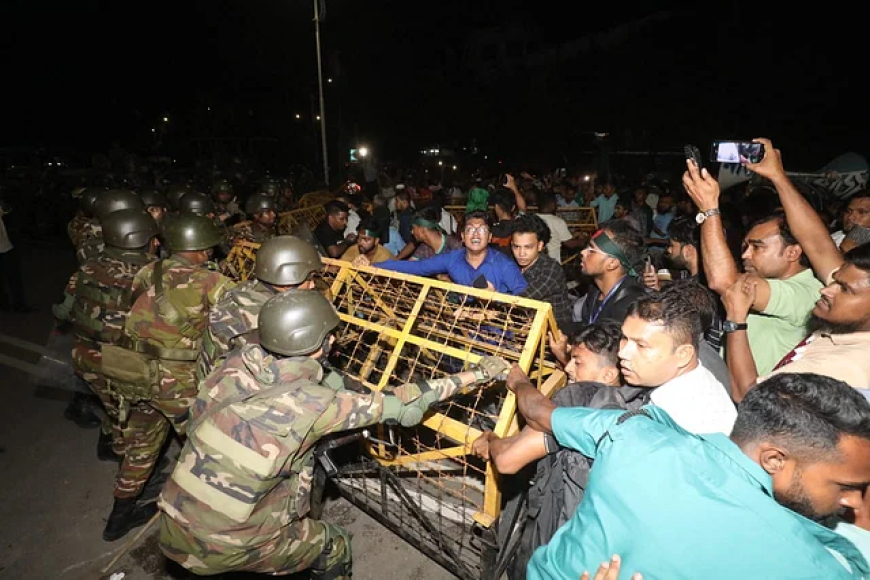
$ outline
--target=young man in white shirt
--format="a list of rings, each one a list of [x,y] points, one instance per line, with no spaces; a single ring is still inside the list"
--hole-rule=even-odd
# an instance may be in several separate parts
[[[547,246],[547,252],[550,257],[560,263],[562,260],[562,249],[563,245],[568,248],[577,248],[582,246],[585,242],[579,238],[575,238],[568,227],[566,221],[556,214],[557,206],[556,196],[553,193],[543,192],[538,195],[538,216],[548,225],[550,232],[550,240]]]
[[[702,332],[699,314],[684,297],[674,293],[657,293],[641,297],[630,306],[622,328],[622,338],[619,352],[620,366],[625,383],[634,386],[653,388],[651,402],[665,410],[678,425],[690,432],[698,434],[720,432],[729,435],[737,415],[736,409],[725,388],[700,362],[698,352]]]

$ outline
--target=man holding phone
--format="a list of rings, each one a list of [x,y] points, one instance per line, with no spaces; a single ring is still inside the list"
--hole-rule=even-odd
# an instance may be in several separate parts
[[[462,239],[464,248],[443,253],[418,261],[389,260],[378,264],[379,268],[420,276],[430,276],[447,273],[454,283],[473,287],[486,288],[507,294],[518,295],[526,289],[527,283],[520,269],[513,260],[500,251],[489,248],[492,235],[488,212],[477,211],[466,214]]]

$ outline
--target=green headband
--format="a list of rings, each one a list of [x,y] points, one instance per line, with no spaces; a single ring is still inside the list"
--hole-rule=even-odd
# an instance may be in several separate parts
[[[441,231],[442,229],[440,225],[421,217],[418,217],[413,220],[412,224],[418,226],[423,227],[429,229],[437,230]]]
[[[374,238],[379,238],[380,236],[379,232],[374,230],[367,229],[363,229],[362,232],[365,235]]]
[[[623,252],[611,239],[603,229],[595,233],[592,237],[592,239],[601,251],[610,256],[616,259],[622,264],[625,269],[627,274],[631,276],[637,276],[637,272],[628,260],[627,256]]]

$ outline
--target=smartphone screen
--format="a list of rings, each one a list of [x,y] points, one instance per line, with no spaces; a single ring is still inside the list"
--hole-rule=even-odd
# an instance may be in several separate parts
[[[764,156],[764,151],[763,144],[744,141],[716,141],[713,144],[711,160],[721,163],[733,163],[737,164],[746,162],[759,163]]]

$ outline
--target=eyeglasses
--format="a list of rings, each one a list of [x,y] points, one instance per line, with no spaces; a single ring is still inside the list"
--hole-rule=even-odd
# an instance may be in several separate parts
[[[595,247],[590,244],[586,245],[588,246],[585,246],[584,251],[586,251],[603,254],[603,255],[607,256],[611,255]]]
[[[489,227],[486,225],[473,226],[469,225],[464,228],[464,232],[467,234],[472,234],[476,231],[481,233],[485,233],[489,231]]]

